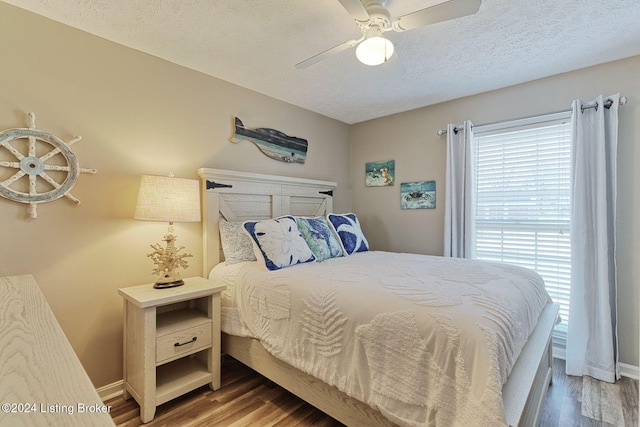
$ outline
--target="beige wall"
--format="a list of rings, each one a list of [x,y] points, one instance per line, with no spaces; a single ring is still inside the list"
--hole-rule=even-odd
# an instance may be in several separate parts
[[[152,262],[146,257],[151,243],[159,242],[166,230],[166,224],[141,222],[132,220],[140,174],[174,174],[181,177],[197,178],[197,167],[208,167],[336,181],[335,210],[350,210],[348,126],[342,123],[84,33],[0,2],[0,82],[0,130],[25,126],[24,117],[29,110],[36,112],[38,128],[68,140],[78,134],[84,138],[72,147],[83,167],[98,168],[98,175],[81,175],[72,193],[83,202],[77,207],[67,198],[40,205],[38,220],[26,219],[26,205],[0,198],[0,224],[3,239],[0,248],[0,276],[33,273],[73,347],[97,388],[122,378],[122,305],[117,288],[151,282]],[[232,115],[237,115],[250,127],[271,127],[309,140],[307,164],[287,164],[268,158],[249,142],[234,144],[229,141]],[[179,242],[194,255],[184,276],[201,275],[202,259],[200,224],[175,224]]]
[[[567,108],[573,98],[591,99],[598,94],[623,93],[630,102],[620,110],[619,187],[619,246],[621,362],[638,366],[638,283],[640,265],[637,254],[640,230],[640,169],[633,166],[640,161],[639,57],[350,126],[101,39],[0,3],[0,82],[0,130],[24,126],[25,113],[36,112],[38,128],[67,139],[79,134],[84,138],[73,147],[83,167],[98,168],[98,175],[81,175],[72,193],[83,202],[78,207],[66,199],[40,205],[38,220],[26,219],[26,206],[0,198],[0,228],[4,237],[0,252],[0,276],[33,273],[64,330],[97,388],[121,379],[122,321],[118,288],[152,281],[152,262],[146,258],[150,243],[158,242],[165,231],[164,224],[137,222],[132,219],[140,174],[174,174],[196,179],[196,169],[202,166],[336,181],[335,210],[357,212],[374,249],[435,254],[442,252],[445,141],[435,134],[448,123],[468,119],[483,123]],[[228,141],[232,115],[240,116],[247,125],[271,127],[310,140],[307,164],[286,164],[267,158],[248,142],[233,144]],[[399,207],[399,182],[434,179],[437,183],[438,200],[436,210],[401,211]],[[364,188],[364,162],[396,159],[396,186],[387,188]],[[195,255],[185,276],[200,274],[202,262],[199,224],[176,224],[179,242]]]
[[[445,137],[436,136],[437,130],[445,128],[447,123],[460,123],[467,118],[480,124],[567,109],[574,98],[590,100],[599,94],[607,95],[619,92],[628,97],[628,103],[620,109],[618,164],[618,247],[620,362],[638,366],[638,330],[640,259],[640,166],[640,57],[631,58],[452,101],[351,126],[351,150],[352,208],[359,216],[366,234],[374,249],[439,255],[443,252]],[[436,180],[437,205],[435,210],[401,211],[399,205],[400,182]],[[364,170],[366,162],[394,159],[396,163],[396,185],[392,187],[364,187]]]

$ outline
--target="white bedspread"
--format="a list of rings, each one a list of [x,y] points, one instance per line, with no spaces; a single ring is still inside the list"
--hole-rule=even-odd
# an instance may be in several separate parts
[[[293,366],[376,408],[393,422],[403,426],[506,426],[502,401],[502,386],[544,307],[550,300],[541,279],[535,272],[510,265],[421,255],[380,252],[365,252],[349,256],[267,272],[256,263],[214,267],[210,277],[231,284],[224,296],[223,328],[225,332],[258,338],[269,352]]]

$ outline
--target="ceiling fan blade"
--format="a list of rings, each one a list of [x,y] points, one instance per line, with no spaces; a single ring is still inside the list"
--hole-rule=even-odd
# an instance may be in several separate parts
[[[392,26],[395,31],[400,32],[409,30],[436,23],[474,14],[478,11],[482,2],[481,0],[451,0],[446,2],[414,12],[397,18],[392,21]]]
[[[329,56],[336,54],[353,47],[359,43],[364,40],[364,36],[359,39],[347,41],[339,45],[333,47],[313,56],[295,65],[296,68],[301,69],[308,68],[308,67],[317,63]]]
[[[342,5],[353,18],[357,21],[366,22],[371,18],[363,5],[360,0],[338,0]]]

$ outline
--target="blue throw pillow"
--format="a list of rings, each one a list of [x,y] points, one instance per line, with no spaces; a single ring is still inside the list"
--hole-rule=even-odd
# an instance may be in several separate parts
[[[265,265],[268,270],[276,270],[301,263],[312,262],[316,259],[314,255],[304,239],[301,235],[294,217],[290,216],[286,216],[273,219],[260,221],[244,221],[243,226],[249,235],[256,244],[264,259]]]
[[[323,217],[308,218],[302,217],[296,217],[296,222],[303,237],[311,250],[315,256],[317,261],[322,261],[330,258],[343,256],[343,252],[341,246],[333,232],[329,227],[325,218]]]
[[[347,214],[328,214],[327,218],[331,226],[340,239],[345,255],[350,255],[357,252],[369,251],[369,245],[367,240],[362,231],[359,221],[355,214],[351,213]]]

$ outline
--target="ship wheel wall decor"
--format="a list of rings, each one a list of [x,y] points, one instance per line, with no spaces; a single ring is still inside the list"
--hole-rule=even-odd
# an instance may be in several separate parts
[[[27,116],[27,128],[8,129],[0,132],[0,146],[18,161],[8,161],[0,159],[0,172],[2,176],[0,180],[0,196],[17,202],[29,204],[29,217],[37,218],[37,204],[52,201],[64,196],[76,203],[81,204],[79,200],[70,193],[80,173],[97,173],[96,169],[81,168],[75,155],[70,146],[82,139],[79,135],[67,142],[56,136],[36,129],[35,122],[35,114],[31,111]]]

